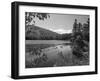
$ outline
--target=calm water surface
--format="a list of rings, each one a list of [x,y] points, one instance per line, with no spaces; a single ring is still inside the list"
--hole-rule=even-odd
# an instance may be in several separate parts
[[[43,49],[42,48],[42,53],[46,54],[48,59],[45,63],[43,62],[44,63],[41,62],[39,66],[41,67],[42,66],[46,67],[47,65],[47,67],[52,66],[62,66],[66,65],[71,64],[72,60],[72,49],[70,45],[65,45],[65,43],[71,43],[68,41],[54,40],[28,40],[24,41],[27,42],[25,43],[29,45],[34,44],[54,44],[56,45]],[[28,54],[27,53],[27,58],[26,58],[29,62],[30,60],[31,59],[32,59],[36,57],[37,56],[31,56]]]

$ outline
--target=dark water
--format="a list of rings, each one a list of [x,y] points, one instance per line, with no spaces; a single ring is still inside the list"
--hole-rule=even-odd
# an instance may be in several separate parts
[[[61,44],[66,43],[70,43],[70,41],[57,40],[26,40],[25,43],[28,44]]]

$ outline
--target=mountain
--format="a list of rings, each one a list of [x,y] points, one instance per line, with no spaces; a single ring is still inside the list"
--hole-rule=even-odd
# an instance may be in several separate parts
[[[26,36],[26,40],[50,40],[57,39],[61,39],[61,34],[59,34],[55,32],[48,30],[37,26],[31,25],[27,25],[29,26],[26,26],[25,32]]]

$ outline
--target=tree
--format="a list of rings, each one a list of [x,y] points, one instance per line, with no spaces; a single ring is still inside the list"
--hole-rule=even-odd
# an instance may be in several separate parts
[[[37,17],[39,20],[43,20],[48,18],[49,16],[50,18],[50,15],[46,13],[36,13],[30,12],[26,12],[25,15],[25,25],[30,25],[31,21],[33,25],[35,24],[35,20],[33,20]]]
[[[87,22],[83,24],[83,32],[82,30],[83,39],[89,42],[89,22],[90,24],[89,17],[87,21]]]
[[[89,17],[87,21],[87,22],[82,25],[80,22],[77,27],[77,22],[76,18],[73,26],[73,30],[74,30],[72,34],[73,35],[71,39],[72,39],[72,46],[73,50],[72,48],[73,54],[74,54],[79,57],[83,57],[81,56],[84,55],[84,52],[87,52],[87,56],[89,53],[88,54],[89,50],[89,22],[90,24]],[[77,30],[78,28],[78,32]],[[76,33],[76,31],[77,31],[77,32]]]
[[[73,25],[73,33],[76,33],[77,23],[77,19],[75,19],[75,21]]]
[[[89,28],[90,21],[89,17],[87,22],[88,26]]]

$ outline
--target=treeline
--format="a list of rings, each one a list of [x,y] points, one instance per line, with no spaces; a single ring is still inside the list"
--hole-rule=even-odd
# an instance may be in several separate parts
[[[28,25],[27,24],[26,29],[25,35],[26,33],[25,37],[26,35],[26,40],[69,40],[71,38],[71,34],[59,34],[55,32],[53,32],[49,30],[45,29],[32,25]]]
[[[71,38],[71,34],[67,34],[65,35],[64,33],[63,35],[57,36],[53,37],[55,36],[41,36],[39,37],[31,35],[32,36],[26,36],[26,40],[70,40]]]
[[[64,34],[60,35],[58,36],[59,35],[55,36],[50,36],[44,35],[37,37],[39,36],[29,35],[31,36],[26,36],[26,40],[70,40],[71,38],[71,34]]]
[[[73,25],[73,31],[71,39],[72,44],[73,54],[74,54],[79,57],[85,56],[87,59],[89,56],[89,28],[90,24],[89,26],[90,22],[89,24],[89,18],[86,23],[82,24],[77,22],[77,19],[75,19],[75,21]]]

